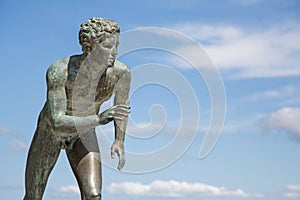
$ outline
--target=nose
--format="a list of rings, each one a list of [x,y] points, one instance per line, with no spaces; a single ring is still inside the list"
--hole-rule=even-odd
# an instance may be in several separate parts
[[[117,48],[115,47],[113,47],[111,51],[111,55],[116,56],[117,54]]]

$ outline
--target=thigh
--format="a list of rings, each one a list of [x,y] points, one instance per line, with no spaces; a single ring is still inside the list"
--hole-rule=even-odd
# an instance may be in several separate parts
[[[70,147],[66,149],[66,151],[70,164],[75,175],[81,192],[82,199],[92,199],[95,197],[101,196],[102,180],[101,167],[100,154],[97,141],[96,135],[94,130],[87,133],[88,135],[83,136],[84,138],[84,142],[80,138],[75,141]],[[89,146],[85,145],[88,143]]]
[[[25,179],[26,194],[24,199],[41,199],[45,189],[47,182],[49,176],[58,158],[60,151],[60,147],[53,132],[49,131],[46,127],[41,127],[39,126],[36,131],[30,147],[27,159]]]

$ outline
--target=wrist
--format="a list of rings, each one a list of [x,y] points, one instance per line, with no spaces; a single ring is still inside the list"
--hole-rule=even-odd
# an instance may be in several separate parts
[[[110,121],[106,118],[105,117],[102,113],[100,115],[99,113],[96,117],[97,119],[96,120],[99,125],[101,125],[106,124]]]
[[[124,144],[124,141],[120,139],[116,139],[115,138],[114,143]]]
[[[100,114],[97,114],[96,117],[96,122],[99,124],[101,124],[101,121]]]

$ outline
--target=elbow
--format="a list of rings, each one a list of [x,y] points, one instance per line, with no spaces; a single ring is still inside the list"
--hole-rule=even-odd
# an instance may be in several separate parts
[[[66,129],[66,127],[64,122],[63,117],[62,115],[58,115],[52,118],[52,126],[55,131],[62,131]]]
[[[53,129],[57,131],[59,131],[63,130],[65,126],[64,125],[63,121],[61,119],[57,118],[53,119],[53,124],[52,122],[53,126]]]
[[[64,114],[58,114],[58,115],[52,118],[52,126],[54,131],[62,133],[67,134],[71,133],[72,134],[78,131],[75,124],[73,120],[68,119],[68,117]]]

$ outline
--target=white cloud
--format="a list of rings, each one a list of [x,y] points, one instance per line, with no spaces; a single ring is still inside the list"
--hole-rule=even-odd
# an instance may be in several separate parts
[[[250,115],[249,116],[248,114],[246,118],[242,118],[228,119],[226,121],[223,129],[222,134],[233,134],[242,133],[246,131],[244,130],[251,131],[257,131],[257,127],[254,124],[259,120],[262,118],[262,114],[258,113]]]
[[[200,44],[204,46],[213,62],[222,70],[228,72],[235,78],[260,77],[275,77],[300,75],[300,69],[299,65],[300,61],[299,55],[300,51],[300,23],[285,22],[275,26],[249,30],[240,27],[225,25],[206,25],[194,23],[188,23],[174,26],[173,28],[193,37]],[[199,59],[199,50],[194,46],[183,46],[177,50],[180,52],[188,52],[190,58],[196,58],[192,60],[199,60],[199,67],[204,65]],[[188,66],[180,66],[184,67]]]
[[[285,107],[283,108],[278,110],[270,114],[267,118],[262,121],[262,128],[266,130],[274,130],[272,129],[279,130],[283,130],[288,133],[291,134],[299,139],[300,139],[300,127],[299,123],[300,115],[300,108],[292,107]]]
[[[19,185],[0,185],[0,190],[6,190],[4,191],[11,190],[16,190],[14,191],[20,190],[18,191],[23,190],[23,186]]]
[[[10,129],[4,125],[0,123],[0,135],[4,135],[12,137],[17,137],[21,135],[21,134],[14,132]]]
[[[240,189],[229,190],[224,187],[220,187],[197,182],[192,183],[188,182],[183,182],[171,180],[170,181],[156,180],[149,184],[145,184],[138,182],[111,183],[106,189],[107,192],[111,194],[123,195],[142,196],[170,197],[174,198],[177,197],[192,197],[190,196],[197,197],[238,197],[242,198],[247,197],[262,197],[262,195],[251,195],[247,193]]]
[[[0,134],[7,135],[11,135],[12,133],[8,128],[1,124],[0,125]]]
[[[290,198],[299,198],[300,196],[300,185],[287,185],[285,189],[285,190],[282,195],[285,197]]]
[[[64,185],[66,186],[62,186],[56,190],[55,191],[53,194],[53,196],[58,197],[65,197],[72,196],[80,194],[80,190],[79,190],[78,186],[74,185]]]
[[[298,94],[297,93],[295,87],[291,86],[287,86],[277,89],[260,92],[253,94],[250,95],[244,98],[247,101],[256,101],[264,99],[272,99],[276,98],[289,97],[289,98],[293,97]]]
[[[22,151],[26,151],[28,149],[28,145],[25,143],[21,141],[12,141],[10,144],[10,146],[13,150],[18,152]]]

